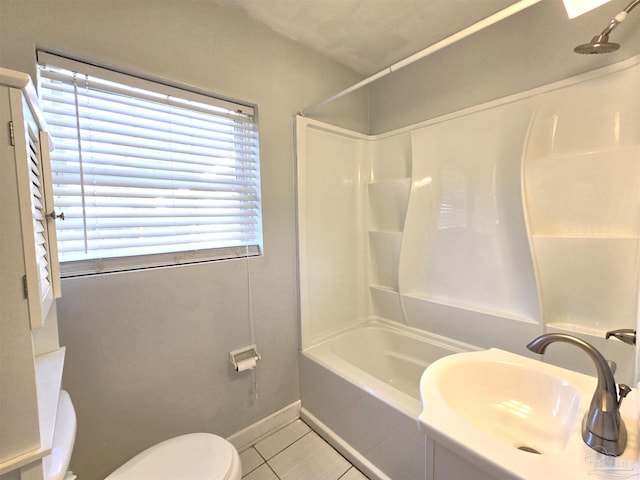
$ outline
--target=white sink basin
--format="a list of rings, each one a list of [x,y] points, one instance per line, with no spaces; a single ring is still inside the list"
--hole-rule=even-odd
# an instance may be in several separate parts
[[[449,408],[474,427],[513,447],[533,449],[541,453],[559,452],[563,450],[579,418],[580,392],[560,377],[528,368],[519,364],[477,359],[473,356],[462,355],[444,368],[435,369],[435,376],[429,376],[427,382],[432,380],[447,401]]]
[[[625,473],[638,473],[637,410],[635,390],[623,401],[621,412],[627,426],[629,440],[624,454],[619,457],[606,457],[592,450],[584,444],[581,434],[582,419],[594,393],[596,382],[595,378],[497,349],[458,354],[445,357],[431,364],[423,373],[420,385],[423,411],[419,417],[420,428],[434,440],[499,478],[543,478],[584,479],[590,473],[601,471],[603,461],[618,474],[624,466]],[[576,355],[584,354],[576,349]]]

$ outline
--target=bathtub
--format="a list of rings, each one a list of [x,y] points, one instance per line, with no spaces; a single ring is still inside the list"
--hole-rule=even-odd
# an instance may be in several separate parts
[[[302,351],[300,355],[302,418],[346,457],[372,479],[415,480],[425,479],[425,466],[428,461],[424,436],[417,428],[417,418],[421,410],[419,391],[420,376],[429,364],[445,355],[478,349],[468,345],[389,322],[375,320],[359,326]]]

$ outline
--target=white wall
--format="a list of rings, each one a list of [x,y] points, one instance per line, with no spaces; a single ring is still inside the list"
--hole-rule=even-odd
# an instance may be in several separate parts
[[[246,264],[235,261],[63,280],[63,297],[59,302],[60,341],[68,347],[64,384],[75,404],[80,424],[71,468],[84,480],[102,478],[134,454],[167,437],[192,431],[211,431],[227,436],[299,399],[297,360],[298,338],[294,204],[293,117],[297,111],[358,81],[360,76],[279,36],[234,9],[220,7],[212,1],[30,1],[0,0],[0,66],[35,74],[35,47],[39,46],[97,62],[189,84],[216,93],[258,104],[260,120],[265,257],[251,261],[256,341],[263,359],[257,372],[259,398],[254,399],[252,374],[233,374],[228,361],[228,351],[249,343]],[[365,91],[324,112],[324,118],[359,131],[367,131]]]

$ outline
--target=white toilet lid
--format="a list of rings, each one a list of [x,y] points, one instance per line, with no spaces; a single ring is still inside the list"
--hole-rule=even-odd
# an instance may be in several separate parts
[[[212,434],[204,433],[193,433],[169,439],[149,448],[136,456],[123,465],[110,475],[106,480],[206,480],[226,480],[234,466],[234,457],[238,455],[235,449],[227,440]]]

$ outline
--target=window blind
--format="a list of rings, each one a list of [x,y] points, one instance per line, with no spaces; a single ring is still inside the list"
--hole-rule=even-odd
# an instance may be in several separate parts
[[[55,208],[64,214],[64,221],[57,221],[58,248],[63,276],[240,257],[260,254],[262,241],[257,117],[252,107],[153,82],[39,51],[39,88],[43,109],[55,147],[51,156]]]

